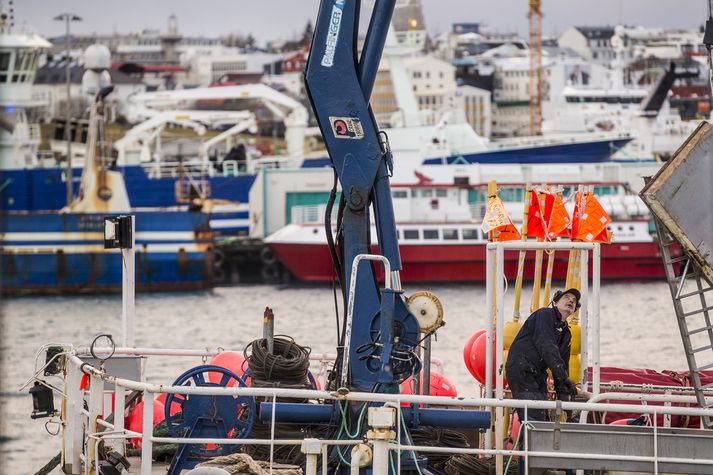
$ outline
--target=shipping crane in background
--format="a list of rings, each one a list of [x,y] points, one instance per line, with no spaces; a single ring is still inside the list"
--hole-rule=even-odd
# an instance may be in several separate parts
[[[529,27],[529,52],[530,66],[529,70],[530,88],[530,135],[540,135],[542,122],[542,21],[541,0],[529,0],[529,9],[528,13]]]

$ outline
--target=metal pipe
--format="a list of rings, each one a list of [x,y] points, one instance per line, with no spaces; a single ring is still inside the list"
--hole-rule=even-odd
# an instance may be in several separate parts
[[[390,444],[389,440],[381,439],[372,439],[373,448],[372,469],[372,473],[375,475],[389,475],[389,449]]]
[[[488,243],[486,258],[486,327],[486,336],[485,387],[485,397],[488,398],[492,397],[492,358],[493,324],[492,320],[493,314],[492,310],[494,303],[493,293],[487,290],[487,286],[491,285],[494,274],[493,266],[495,258],[495,247],[492,249]],[[489,428],[485,434],[484,447],[489,450],[492,446],[492,442],[491,438],[492,432]]]
[[[644,403],[652,402],[685,403],[698,404],[697,396],[686,396],[667,394],[646,394],[626,393],[610,392],[608,393],[602,393],[594,395],[586,402],[591,403],[596,403],[610,399],[619,400],[638,401]],[[580,423],[585,423],[589,414],[590,410],[583,410],[580,414]],[[713,403],[713,397],[706,398],[706,403]]]
[[[502,246],[504,250],[519,250],[523,249],[528,250],[549,249],[564,250],[568,250],[572,249],[577,250],[592,250],[594,247],[599,245],[598,243],[580,242],[569,242],[567,241],[557,242],[511,241],[504,241],[506,242],[491,243],[487,243],[486,246],[489,249],[496,249],[497,246]]]
[[[113,353],[117,355],[152,356],[184,356],[207,357],[212,357],[226,351],[243,351],[241,350],[232,350],[219,347],[215,348],[193,349],[168,349],[137,347],[117,347],[113,349],[109,347],[94,347],[95,354],[102,355]],[[332,361],[336,359],[336,353],[311,353],[309,359],[312,361]],[[75,349],[76,355],[90,355],[90,351],[89,347],[82,346]]]
[[[385,288],[391,289],[391,269],[390,262],[384,256],[369,254],[359,254],[354,259],[352,265],[348,299],[347,313],[346,318],[347,320],[345,334],[345,344],[342,368],[342,377],[340,383],[343,388],[347,385],[347,381],[349,365],[349,358],[354,309],[355,297],[356,280],[359,264],[362,260],[379,261],[384,265],[384,270]]]
[[[264,312],[263,319],[263,337],[266,341],[267,345],[267,350],[269,354],[273,354],[274,348],[274,314],[271,308],[266,307]]]
[[[589,366],[589,350],[588,346],[589,328],[588,330],[589,322],[589,252],[584,252],[582,256],[582,284],[580,290],[582,299],[581,306],[579,310],[580,326],[580,375],[578,375],[581,386],[585,391],[587,389],[588,381],[587,375]]]
[[[69,356],[71,364],[82,365],[85,372],[99,376],[108,383],[121,385],[129,389],[154,393],[173,393],[203,395],[267,396],[285,398],[341,400],[363,402],[401,402],[447,406],[472,407],[495,407],[500,406],[509,408],[556,409],[556,401],[543,401],[483,398],[477,398],[430,396],[360,392],[350,392],[343,394],[336,392],[299,389],[232,387],[169,386],[147,383],[142,383],[106,375],[90,365],[86,364],[76,356]],[[562,408],[566,410],[581,410],[619,412],[631,412],[632,405],[622,404],[610,404],[602,405],[573,402],[562,402]],[[656,411],[653,407],[641,406],[636,408],[638,413],[669,413],[673,415],[692,415],[713,417],[713,409],[671,407]]]
[[[423,387],[422,394],[427,396],[430,395],[431,371],[431,343],[432,335],[429,334],[424,340],[424,354],[423,377],[424,381],[422,387]]]
[[[141,471],[142,475],[151,475],[151,466],[153,439],[153,417],[154,395],[152,392],[144,391],[143,396],[143,426],[142,430],[141,465]]]
[[[503,336],[504,316],[504,251],[502,247],[498,246],[496,252],[496,268],[495,287],[496,293],[495,300],[496,322],[496,355],[495,353],[496,382],[495,399],[502,399],[504,391],[503,368],[504,334]],[[495,449],[503,449],[503,423],[504,415],[502,407],[496,407],[495,412]],[[502,455],[496,455],[496,471],[497,475],[502,475],[503,463]]]
[[[123,282],[122,289],[122,345],[127,346],[133,346],[135,343],[134,331],[135,327],[134,323],[135,317],[135,216],[131,215],[131,247],[128,249],[121,249],[122,263],[122,278]]]
[[[306,464],[305,471],[306,475],[317,475],[317,466],[318,456],[314,454],[306,454]]]
[[[593,256],[592,295],[592,312],[591,316],[592,320],[593,343],[592,362],[593,373],[592,378],[592,392],[597,395],[600,391],[600,243],[594,243]]]

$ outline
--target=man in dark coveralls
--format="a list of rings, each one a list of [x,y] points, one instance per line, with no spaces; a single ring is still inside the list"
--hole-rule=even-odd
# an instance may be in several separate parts
[[[576,288],[556,292],[552,301],[552,306],[542,308],[534,312],[524,323],[509,349],[506,365],[507,380],[514,399],[547,400],[547,369],[549,368],[554,378],[554,386],[559,400],[568,401],[578,393],[575,383],[568,376],[571,341],[571,334],[566,320],[580,305],[581,294]],[[546,410],[528,409],[528,420],[533,421],[547,421]],[[520,421],[525,421],[524,409],[517,409]],[[521,464],[520,473],[524,473],[524,464]]]
[[[552,306],[539,309],[527,319],[510,346],[505,370],[513,399],[547,400],[547,369],[549,368],[553,375],[558,399],[568,401],[577,394],[577,387],[569,377],[569,354],[572,341],[572,336],[566,319],[578,309],[581,296],[578,289],[568,289],[563,292],[557,290],[552,301]],[[547,414],[544,409],[527,409],[527,419],[533,421],[547,421]],[[518,409],[517,413],[521,421],[525,421],[525,409]],[[525,474],[525,464],[523,460],[519,465],[519,474]]]

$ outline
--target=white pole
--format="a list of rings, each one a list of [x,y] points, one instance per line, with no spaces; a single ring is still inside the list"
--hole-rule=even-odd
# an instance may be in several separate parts
[[[127,347],[131,347],[135,346],[134,331],[135,299],[135,216],[131,215],[131,249],[121,249],[122,265],[122,346]]]
[[[496,368],[496,387],[495,398],[499,400],[503,399],[503,389],[504,385],[502,369],[503,363],[503,352],[504,340],[503,336],[504,316],[504,251],[502,246],[498,244],[496,252],[496,265],[495,282],[496,296],[495,300],[496,320],[496,352],[495,356]],[[503,426],[504,414],[503,407],[501,406],[496,408],[495,412],[496,416],[495,419],[496,449],[503,449]],[[497,475],[503,475],[503,457],[501,453],[496,456],[496,471]]]
[[[151,475],[152,471],[152,458],[153,416],[154,394],[144,390],[143,399],[144,406],[143,411],[142,446],[141,449],[141,475]]]
[[[118,432],[124,431],[125,396],[126,394],[125,388],[119,385],[115,385],[114,412],[114,429]],[[124,455],[125,453],[125,443],[115,443],[113,447],[117,450],[119,454]]]
[[[491,288],[493,276],[493,268],[495,256],[495,249],[488,248],[486,256],[486,340],[485,383],[485,398],[492,398],[492,365],[493,357],[492,352],[493,332],[492,323],[493,293]],[[492,432],[490,428],[485,433],[484,449],[488,449],[492,448],[491,438]]]
[[[593,250],[593,264],[592,287],[592,311],[591,315],[592,319],[593,343],[592,368],[593,368],[592,385],[592,391],[595,395],[600,393],[600,244],[596,243]]]
[[[389,441],[384,439],[372,439],[373,447],[373,454],[372,469],[374,475],[389,475]]]
[[[588,267],[589,257],[589,251],[585,251],[581,253],[582,257],[581,284],[581,289],[582,303],[580,311],[581,349],[580,354],[580,373],[578,377],[582,385],[582,389],[586,391],[588,384],[589,351],[588,346],[588,329],[589,287],[589,271]]]

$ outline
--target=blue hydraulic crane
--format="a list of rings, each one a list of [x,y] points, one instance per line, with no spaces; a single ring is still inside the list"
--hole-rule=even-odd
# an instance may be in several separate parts
[[[344,239],[340,258],[343,270],[340,278],[344,288],[349,288],[353,263],[357,255],[371,252],[370,221],[369,206],[373,208],[380,252],[388,259],[392,272],[393,289],[379,290],[371,263],[364,261],[360,263],[357,278],[348,358],[350,387],[360,391],[397,392],[399,383],[419,368],[419,362],[413,350],[419,335],[418,321],[409,313],[401,296],[398,274],[401,267],[389,181],[392,159],[386,135],[379,132],[369,102],[394,7],[395,0],[376,1],[361,56],[357,60],[357,39],[360,1],[350,0],[325,0],[321,2],[305,76],[305,84],[335,170],[343,191],[343,217],[341,222]]]

